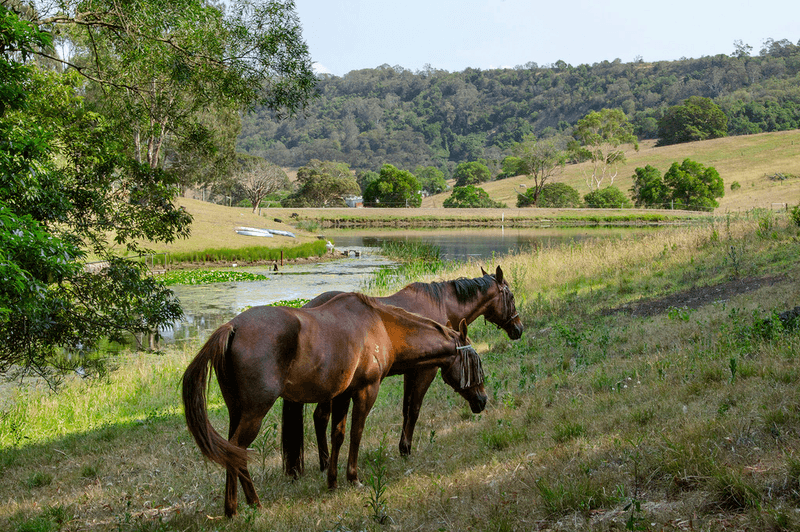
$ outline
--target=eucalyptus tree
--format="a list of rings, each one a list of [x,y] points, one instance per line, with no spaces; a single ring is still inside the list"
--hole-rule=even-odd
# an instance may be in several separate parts
[[[154,168],[167,166],[166,149],[189,143],[200,146],[203,153],[214,154],[221,149],[217,123],[210,122],[203,113],[247,110],[259,105],[275,111],[281,116],[290,115],[301,109],[313,94],[315,82],[308,53],[292,1],[258,0],[233,0],[224,8],[202,0],[140,0],[133,2],[110,0],[58,0],[55,13],[40,12],[37,22],[43,27],[51,29],[65,45],[69,57],[50,56],[91,81],[86,93],[106,115],[114,118],[120,137],[126,139],[132,156],[138,161]]]
[[[54,14],[17,1],[0,3],[0,238],[0,374],[32,371],[50,378],[54,367],[66,368],[87,360],[69,355],[90,350],[103,338],[120,339],[127,333],[149,333],[179,318],[183,312],[173,293],[144,271],[144,263],[129,259],[148,253],[153,244],[188,236],[191,217],[175,204],[179,181],[165,147],[195,140],[198,150],[224,149],[203,118],[218,109],[240,112],[259,102],[284,115],[297,112],[313,94],[313,75],[291,2],[237,2],[226,14],[201,0],[119,2],[108,0],[53,2]]]
[[[540,194],[549,179],[559,174],[566,164],[567,154],[562,147],[564,143],[561,138],[553,137],[538,140],[535,135],[529,134],[524,137],[522,141],[514,146],[512,150],[519,159],[518,171],[533,180],[533,186],[528,186],[526,193],[531,205],[536,206]]]
[[[282,168],[260,157],[240,155],[240,160],[236,172],[237,182],[250,202],[255,213],[260,205],[261,201],[271,194],[291,188],[291,184],[287,175]]]
[[[578,121],[573,130],[573,136],[577,142],[573,147],[574,154],[581,160],[588,160],[590,164],[584,173],[589,190],[598,190],[605,179],[609,178],[609,186],[613,184],[620,164],[624,163],[626,159],[624,145],[632,145],[638,152],[638,140],[633,132],[633,127],[621,109],[603,109],[599,111],[592,111]]]

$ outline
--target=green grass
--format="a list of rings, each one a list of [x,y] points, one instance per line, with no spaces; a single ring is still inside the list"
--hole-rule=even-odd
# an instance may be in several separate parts
[[[58,395],[33,381],[5,389],[0,397],[0,530],[224,531],[277,530],[705,530],[797,530],[800,524],[796,509],[800,501],[800,331],[776,325],[774,315],[797,305],[800,294],[800,228],[784,214],[766,222],[762,211],[623,242],[600,241],[503,257],[501,265],[511,284],[526,329],[522,339],[513,342],[480,319],[470,325],[470,335],[483,358],[490,404],[482,414],[472,416],[464,401],[437,378],[427,393],[416,429],[412,456],[402,460],[396,450],[402,398],[402,378],[387,378],[366,424],[360,463],[362,481],[373,481],[371,491],[345,487],[329,493],[317,468],[310,408],[306,408],[306,474],[294,482],[283,479],[279,454],[280,407],[268,412],[252,453],[251,470],[264,508],[254,512],[240,503],[240,516],[221,520],[224,471],[202,458],[185,427],[179,400],[180,376],[200,345],[170,348],[162,355],[130,354],[113,359],[115,369],[99,380],[67,379]],[[215,384],[209,393],[212,424],[226,434],[227,414]],[[478,275],[472,263],[423,274],[422,280]],[[645,304],[659,311],[644,316],[630,313]]]
[[[327,253],[326,242],[322,240],[317,240],[291,247],[272,248],[259,246],[235,248],[215,248],[198,251],[170,252],[168,258],[170,264],[185,263],[246,262],[290,260],[292,259],[323,256]]]

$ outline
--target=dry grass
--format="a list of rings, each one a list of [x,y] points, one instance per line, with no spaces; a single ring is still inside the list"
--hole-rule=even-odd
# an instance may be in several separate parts
[[[306,231],[300,230],[287,223],[289,213],[279,216],[270,210],[262,210],[262,216],[253,213],[251,208],[228,207],[186,198],[178,198],[178,204],[186,209],[193,217],[190,237],[170,244],[160,245],[157,252],[189,252],[223,248],[232,249],[260,246],[271,248],[291,247],[316,240],[318,235]],[[289,231],[295,234],[296,238],[278,236],[271,238],[254,237],[241,235],[234,231],[239,226],[274,229]],[[282,222],[276,222],[274,218],[280,218]]]
[[[490,401],[486,412],[474,417],[461,399],[437,379],[428,393],[416,428],[413,455],[405,460],[396,454],[403,380],[388,378],[367,423],[361,454],[362,479],[369,475],[369,462],[384,452],[388,485],[384,500],[389,522],[378,525],[366,504],[370,491],[348,487],[328,493],[323,476],[314,470],[315,451],[307,408],[306,474],[296,483],[283,479],[277,446],[279,407],[269,412],[254,448],[252,471],[265,508],[254,512],[240,503],[240,517],[221,520],[224,471],[202,459],[185,428],[178,400],[178,379],[197,346],[153,356],[137,355],[119,360],[119,369],[100,381],[72,381],[58,397],[44,390],[22,389],[6,402],[0,430],[0,528],[7,530],[119,530],[123,531],[246,530],[741,530],[794,530],[800,525],[795,509],[800,499],[800,372],[797,368],[798,332],[757,333],[756,325],[771,312],[794,307],[800,297],[800,232],[784,218],[775,219],[766,233],[762,214],[662,232],[656,237],[621,243],[600,241],[503,258],[502,267],[510,279],[527,331],[515,343],[478,319],[469,331],[484,358]],[[699,301],[688,298],[695,291],[718,282],[767,275],[774,281],[736,295]],[[686,291],[687,304],[641,319],[612,309]],[[226,432],[226,415],[217,392],[211,391],[212,422],[220,432]],[[475,277],[477,266],[468,265],[446,275]]]
[[[663,175],[673,162],[680,162],[687,158],[716,168],[725,183],[725,196],[719,200],[720,204],[717,213],[746,211],[755,208],[770,208],[773,203],[788,203],[792,205],[800,203],[800,177],[779,183],[765,177],[780,172],[800,176],[800,129],[791,131],[732,137],[655,148],[655,141],[643,141],[638,152],[631,149],[627,152],[628,161],[619,170],[613,185],[626,192],[630,189],[635,168],[650,165],[659,169]],[[531,181],[523,177],[514,177],[507,179],[488,183],[482,186],[494,200],[501,201],[513,208],[516,204],[516,194],[513,189],[521,184],[529,185]],[[589,192],[583,172],[588,165],[570,165],[554,182],[564,182],[577,189],[582,196]],[[428,207],[440,204],[450,195],[446,193],[424,199],[422,206]],[[742,187],[732,192],[730,185],[737,181]],[[601,186],[610,184],[604,181]]]

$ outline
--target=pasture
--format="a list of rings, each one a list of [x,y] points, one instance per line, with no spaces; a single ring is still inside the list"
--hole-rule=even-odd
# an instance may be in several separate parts
[[[305,408],[306,473],[295,482],[283,477],[280,450],[280,408],[272,408],[252,446],[250,469],[264,508],[256,510],[243,507],[234,519],[223,518],[224,470],[202,457],[186,427],[180,400],[180,377],[201,344],[154,354],[132,353],[116,358],[110,371],[99,379],[70,378],[57,395],[34,382],[3,389],[0,425],[0,529],[13,531],[56,530],[174,531],[327,530],[795,530],[800,524],[800,366],[800,333],[778,315],[800,304],[800,229],[789,216],[764,210],[720,217],[633,242],[598,241],[506,257],[501,264],[526,328],[517,342],[481,319],[470,325],[470,337],[483,359],[489,401],[484,413],[473,415],[465,401],[437,378],[425,397],[410,457],[400,458],[397,447],[401,422],[402,378],[387,377],[366,423],[359,464],[363,489],[345,485],[331,492],[317,467],[310,406]],[[212,385],[208,403],[214,428],[226,434],[227,415],[219,391]],[[479,275],[479,265],[466,265],[424,281]],[[401,286],[381,288],[388,294]]]

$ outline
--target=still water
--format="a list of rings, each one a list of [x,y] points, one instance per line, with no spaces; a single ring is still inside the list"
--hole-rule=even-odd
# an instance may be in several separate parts
[[[161,331],[164,343],[180,342],[196,337],[206,337],[213,330],[250,306],[261,305],[283,300],[311,299],[328,290],[355,291],[363,289],[366,282],[379,268],[394,265],[378,253],[381,243],[389,241],[426,242],[439,246],[443,259],[478,263],[489,269],[502,260],[501,256],[529,249],[547,247],[590,239],[627,238],[662,229],[642,227],[610,228],[548,228],[483,229],[465,228],[421,230],[366,229],[348,230],[324,230],[324,236],[335,244],[337,254],[347,251],[359,252],[359,258],[352,252],[349,257],[324,262],[292,266],[288,265],[275,272],[268,266],[240,268],[245,271],[266,275],[268,280],[260,281],[172,287],[184,307],[185,318],[171,329]]]

